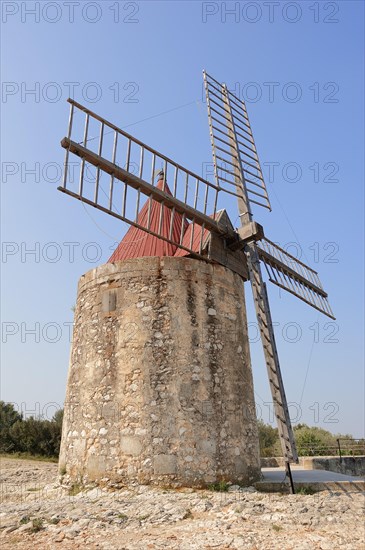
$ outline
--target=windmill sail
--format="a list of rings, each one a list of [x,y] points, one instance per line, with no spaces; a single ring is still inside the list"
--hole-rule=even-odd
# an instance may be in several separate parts
[[[262,277],[258,248],[255,242],[248,242],[244,249],[246,255],[254,301],[256,314],[261,337],[274,409],[277,421],[280,441],[284,458],[286,462],[298,462],[298,456],[287,403],[283,382],[272,322],[270,308],[265,284]]]
[[[191,230],[191,238],[188,242],[185,235],[188,220],[194,229],[197,224],[202,228],[201,235],[207,230],[224,238],[235,239],[235,232],[229,224],[219,221],[217,206],[219,187],[199,176],[143,143],[108,121],[73,100],[69,99],[70,111],[68,134],[60,143],[66,149],[63,185],[57,189],[81,201],[107,213],[133,226],[186,251],[194,256],[199,257],[203,255],[203,240],[193,246],[194,230]],[[74,178],[70,168],[70,152],[80,158],[78,181]],[[151,209],[156,207],[156,203],[161,204],[159,224],[152,224]],[[161,165],[164,176],[163,183],[158,186],[154,182],[156,167]],[[140,216],[139,210],[145,197],[148,197],[148,206],[143,210],[146,215]],[[164,215],[167,211],[171,230],[166,235]],[[90,136],[90,126],[93,122],[96,127],[97,138]],[[90,179],[85,176],[92,167],[96,174]],[[181,231],[175,231],[177,218],[181,221]],[[169,180],[171,190],[166,189]],[[107,137],[113,138],[107,143]]]
[[[271,210],[271,207],[251,127],[244,101],[239,99],[229,91],[226,85],[219,83],[204,71],[204,81],[209,119],[210,133],[216,182],[223,189],[236,189],[242,199],[246,202],[247,211],[252,214],[251,207],[252,203]]]
[[[264,264],[270,281],[276,285],[294,295],[303,301],[332,319],[335,319],[328,300],[328,295],[323,289],[318,276],[318,273],[271,241],[265,238],[257,242],[257,246],[259,258]]]
[[[231,251],[228,244],[237,241],[238,237],[225,211],[217,209],[218,195],[221,190],[218,186],[201,177],[143,143],[105,119],[70,98],[70,115],[67,135],[60,143],[66,149],[63,185],[57,188],[62,192],[112,216],[132,226],[110,260],[115,261],[131,255],[134,244],[138,239],[137,254],[144,246],[150,253],[186,255],[220,263],[242,276],[245,281],[248,277],[247,265],[243,251]],[[74,177],[75,167],[70,158],[70,153],[78,157],[79,178]],[[161,165],[157,185],[155,181],[156,170]],[[92,124],[95,129],[96,136],[90,136]],[[233,191],[226,192],[238,196]],[[95,171],[90,175],[91,168]]]
[[[283,454],[286,462],[298,462],[298,456],[286,398],[276,344],[266,286],[262,278],[258,249],[255,243],[248,243],[245,248],[247,260],[257,319],[261,337],[269,381],[278,428],[279,436]]]
[[[217,186],[231,188],[235,186],[239,196],[238,201],[241,221],[243,225],[247,225],[252,219],[252,204],[256,204],[271,210],[270,203],[249,119],[244,101],[239,99],[229,91],[226,85],[220,83],[204,71],[204,80],[216,182]],[[323,289],[317,273],[309,267],[286,252],[271,241],[265,238],[257,242],[259,259],[264,263],[270,281],[331,318],[335,319],[328,300],[327,294]]]
[[[221,85],[204,71],[204,78],[216,181],[218,187],[224,183],[234,185],[239,193],[238,205],[242,229],[246,236],[243,248],[246,256],[256,313],[264,354],[282,450],[286,463],[297,462],[298,457],[281,372],[266,289],[261,270],[259,251],[255,236],[249,234],[253,219],[252,212],[252,202],[271,209],[245,105],[232,95],[225,85]],[[224,147],[216,144],[223,139],[217,136],[217,132],[224,136]],[[245,131],[247,145],[243,145],[243,131]]]

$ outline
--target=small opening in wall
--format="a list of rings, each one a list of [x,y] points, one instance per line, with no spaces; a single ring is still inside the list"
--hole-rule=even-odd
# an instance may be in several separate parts
[[[102,310],[104,313],[108,313],[116,310],[116,300],[117,296],[115,290],[109,290],[105,292],[104,292],[102,296]]]

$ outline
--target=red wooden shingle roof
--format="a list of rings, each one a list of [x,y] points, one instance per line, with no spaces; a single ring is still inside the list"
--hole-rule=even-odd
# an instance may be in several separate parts
[[[114,262],[127,259],[150,256],[174,256],[177,247],[136,227],[131,226],[110,258],[107,262]],[[163,211],[161,234],[167,238],[169,237],[171,218],[171,210],[152,199],[150,218],[150,230],[159,233],[161,207]],[[180,238],[182,225],[182,215],[175,213],[173,222],[172,237],[175,242],[180,242]],[[147,227],[148,219],[149,202],[148,199],[138,214],[137,223],[143,227]],[[157,188],[162,189],[167,193],[171,195],[167,183],[164,184],[162,177],[157,184]],[[185,221],[184,228],[184,233],[189,224]]]
[[[190,248],[190,242],[191,244],[191,249],[196,252],[199,252],[200,248],[200,244],[202,241],[202,248],[206,242],[207,238],[209,237],[210,233],[206,228],[204,230],[203,238],[201,242],[202,234],[202,227],[196,224],[194,226],[194,231],[192,243],[191,242],[191,236],[193,224],[189,224],[184,234],[182,243],[184,247]],[[181,257],[189,255],[189,252],[186,250],[178,247],[173,255],[176,257]]]

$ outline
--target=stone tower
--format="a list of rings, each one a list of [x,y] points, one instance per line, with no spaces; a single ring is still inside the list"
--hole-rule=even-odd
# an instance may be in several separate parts
[[[86,273],[79,281],[72,348],[68,380],[60,458],[60,473],[67,473],[71,481],[123,484],[139,483],[169,486],[204,486],[220,480],[250,484],[260,476],[259,452],[248,338],[244,290],[241,276],[222,266],[175,254],[176,250],[167,250],[164,242],[131,227],[109,262]]]

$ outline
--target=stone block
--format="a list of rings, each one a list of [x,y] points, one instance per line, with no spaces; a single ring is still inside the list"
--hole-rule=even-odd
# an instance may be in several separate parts
[[[206,440],[206,439],[198,442],[198,448],[200,452],[204,454],[211,455],[215,454],[216,450],[216,442],[213,440]]]
[[[89,455],[87,462],[87,466],[88,474],[90,479],[97,479],[101,477],[105,474],[107,466],[106,462],[104,457],[96,455]]]
[[[164,454],[161,454],[154,457],[153,462],[153,469],[155,474],[157,475],[176,474],[176,456]]]
[[[128,455],[137,456],[141,454],[142,448],[142,444],[140,438],[135,436],[126,436],[122,435],[120,441],[120,448],[122,452]]]

